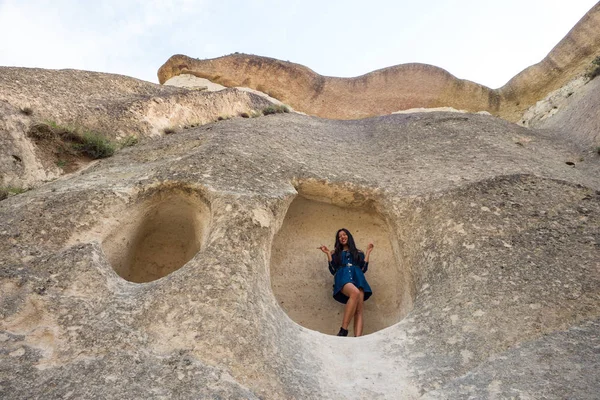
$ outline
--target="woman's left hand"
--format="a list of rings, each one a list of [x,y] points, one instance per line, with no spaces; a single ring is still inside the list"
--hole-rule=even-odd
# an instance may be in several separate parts
[[[367,247],[367,248],[366,252],[369,253],[373,250],[374,246],[373,243],[369,243]]]

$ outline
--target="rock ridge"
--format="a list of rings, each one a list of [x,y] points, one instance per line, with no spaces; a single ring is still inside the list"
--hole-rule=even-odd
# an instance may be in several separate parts
[[[132,137],[140,140],[163,137],[166,132],[171,132],[229,117],[262,109],[273,103],[252,93],[229,89],[218,92],[206,92],[159,85],[120,75],[78,70],[51,70],[31,68],[0,67],[0,141],[0,186],[32,187],[43,181],[54,180],[66,171],[56,163],[65,162],[50,151],[46,151],[28,136],[32,127],[41,122],[76,130],[93,131],[108,139],[117,141]]]
[[[264,398],[268,399],[355,398],[403,399],[510,396],[516,391],[533,399],[540,388],[548,398],[563,398],[546,388],[576,387],[576,397],[589,400],[597,396],[597,374],[589,374],[600,362],[597,346],[600,293],[598,242],[600,231],[600,158],[581,160],[575,146],[545,131],[533,130],[487,115],[436,112],[392,115],[358,120],[330,120],[290,113],[249,119],[237,118],[211,123],[140,143],[86,169],[0,202],[0,397],[5,399],[85,397],[122,398]],[[338,322],[339,305],[330,297],[331,277],[317,245],[331,242],[337,224],[331,213],[351,212],[357,208],[376,213],[377,219],[363,213],[350,222],[362,247],[379,225],[390,244],[378,237],[368,274],[377,292],[364,306],[367,317],[389,316],[388,321],[369,319],[364,338],[338,338],[328,324]],[[189,256],[159,275],[137,280],[121,272],[112,244],[124,245],[123,260],[153,246],[156,256],[190,249]],[[282,278],[302,269],[302,292],[323,299],[308,310],[282,296]],[[305,244],[302,250],[281,255],[293,240]],[[154,233],[164,234],[162,242],[140,243]],[[386,289],[403,295],[389,307]],[[189,244],[167,239],[174,233],[189,236]]]
[[[174,55],[157,71],[160,84],[173,77],[182,74],[190,74],[227,86],[244,86],[267,93],[300,111],[311,115],[335,119],[355,119],[387,114],[403,109],[449,107],[475,112],[486,111],[513,122],[518,121],[524,111],[551,92],[558,89],[579,75],[583,74],[593,58],[600,53],[600,4],[596,4],[550,52],[541,62],[522,71],[501,88],[494,89],[466,80],[458,79],[445,70],[431,65],[419,64],[404,64],[378,70],[353,78],[341,78],[322,76],[302,65],[270,58],[244,54],[234,54],[213,59],[199,60],[183,55]]]

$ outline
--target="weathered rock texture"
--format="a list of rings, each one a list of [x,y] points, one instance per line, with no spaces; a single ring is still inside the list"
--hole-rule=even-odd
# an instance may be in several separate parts
[[[37,145],[28,134],[31,127],[39,122],[50,122],[88,131],[96,131],[108,138],[117,140],[132,136],[140,138],[162,136],[167,128],[175,130],[214,121],[220,116],[228,116],[266,107],[272,103],[256,95],[231,89],[215,93],[207,93],[181,88],[162,86],[119,75],[73,70],[53,70],[0,67],[0,186],[5,185],[30,187],[47,180],[54,179],[64,172],[56,163],[58,159]]]
[[[570,398],[597,400],[600,384],[600,286],[600,157],[591,146],[597,142],[598,79],[578,86],[569,96],[568,86],[530,114],[529,129],[489,115],[451,112],[407,113],[349,121],[290,114],[209,122],[272,104],[268,99],[234,89],[212,92],[159,86],[120,76],[79,71],[56,71],[4,68],[0,72],[0,185],[31,182],[35,189],[0,200],[0,399],[128,398],[341,399]],[[375,294],[365,303],[366,337],[336,338],[343,306],[331,298],[332,279],[319,245],[333,246],[333,234],[341,227],[350,228],[362,249],[372,240],[375,245],[367,275]],[[35,140],[49,133],[37,123],[47,120],[97,131],[113,140],[133,136],[147,139],[71,174],[55,168],[50,150]],[[309,70],[272,61],[257,64],[250,58],[238,66],[257,72],[277,64],[293,80],[277,82],[284,75],[270,71],[278,89],[302,98],[328,112],[348,102],[360,111],[361,101],[341,96],[357,89],[366,92],[412,66],[380,71],[354,82],[322,78],[315,92],[307,91],[298,82],[315,83]],[[434,67],[415,67],[410,74],[428,88],[418,100],[459,97],[463,89],[507,116],[521,106],[503,106],[504,97],[471,83],[460,83]],[[524,83],[543,86],[542,73],[552,62],[511,83],[513,95]],[[597,20],[597,5],[567,37],[593,47],[593,40],[574,33]],[[575,74],[579,64],[560,58],[563,74]],[[551,52],[568,57],[570,47],[561,45]],[[242,55],[221,59],[233,66]]]
[[[204,88],[201,90],[216,91],[220,91],[225,89],[228,87],[214,83],[209,80],[204,78],[200,78],[190,74],[182,74],[173,77],[163,83],[165,85],[184,87],[190,89]],[[273,104],[282,106],[284,105],[291,111],[298,112],[291,107],[261,91],[241,86],[239,86],[234,88],[242,91],[249,92],[260,96],[268,100]]]
[[[402,109],[448,107],[475,112],[486,111],[512,121],[518,121],[524,111],[551,92],[561,87],[578,75],[584,72],[594,57],[600,54],[600,4],[596,4],[552,51],[539,63],[524,70],[499,89],[493,89],[465,80],[458,79],[446,71],[434,66],[422,64],[405,64],[379,70],[354,78],[338,78],[322,76],[301,65],[253,55],[237,54],[206,60],[198,60],[182,55],[174,55],[158,70],[160,84],[179,74],[192,74],[226,86],[244,86],[262,91],[307,114],[336,119],[355,119],[388,114]]]
[[[189,129],[126,149],[79,172],[0,202],[0,398],[239,398],[292,399],[327,398],[562,398],[595,399],[598,392],[600,289],[600,158],[585,155],[554,131],[534,131],[490,116],[439,112],[395,115],[355,121],[334,121],[292,114],[223,121]],[[370,239],[376,243],[367,277],[373,283],[374,295],[366,304],[368,335],[361,338],[335,338],[342,307],[329,297],[332,279],[318,245],[333,246],[333,234],[342,222],[353,230],[362,249]],[[179,252],[182,256],[164,268],[151,262]],[[155,254],[154,259],[135,264],[139,253]],[[140,280],[123,272],[123,265],[143,276]]]
[[[582,85],[587,80],[583,78],[575,80],[554,92],[544,100],[539,102],[526,113],[520,122],[524,125],[539,129],[551,129],[568,132],[571,140],[582,148],[591,148],[600,146],[600,78],[596,78]]]
[[[544,120],[553,116],[567,104],[571,101],[570,97],[575,93],[582,89],[589,82],[589,78],[583,76],[573,80],[564,86],[556,90],[551,92],[543,99],[537,102],[526,111],[518,122],[518,124],[528,127],[536,127],[542,124]]]
[[[403,109],[418,107],[435,107],[450,106],[471,111],[488,110],[498,111],[499,97],[490,89],[475,83],[456,78],[443,69],[425,64],[406,64],[383,69],[355,78],[344,78],[324,77],[301,65],[269,58],[242,54],[235,54],[210,60],[198,60],[182,55],[174,55],[159,69],[158,76],[161,83],[176,75],[183,74],[191,74],[227,86],[246,86],[263,92],[307,114],[336,119],[352,119],[387,114]]]
[[[600,55],[600,3],[596,3],[590,10],[552,50],[541,62],[529,67],[514,77],[499,90],[504,100],[503,105],[503,114],[508,116],[511,120],[516,121],[523,112],[537,101],[542,99],[549,93],[562,87],[579,75],[585,72],[594,58]]]

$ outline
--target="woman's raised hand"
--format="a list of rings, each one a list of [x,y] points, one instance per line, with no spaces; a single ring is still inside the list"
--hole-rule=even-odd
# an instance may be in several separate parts
[[[330,255],[328,254],[330,254],[329,248],[328,250],[327,246],[323,245],[318,248],[319,249],[326,254]]]
[[[373,250],[374,246],[373,243],[369,243],[367,247],[367,248],[366,252],[369,253]]]

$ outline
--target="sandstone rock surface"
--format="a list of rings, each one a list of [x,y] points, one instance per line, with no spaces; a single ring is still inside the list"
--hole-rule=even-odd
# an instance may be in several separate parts
[[[596,398],[600,381],[595,371],[600,363],[598,323],[600,312],[600,158],[580,160],[581,150],[556,133],[529,129],[486,115],[434,112],[396,115],[353,121],[338,121],[293,114],[221,121],[150,140],[94,164],[85,170],[0,202],[0,397],[8,399],[41,398],[265,398],[269,399],[364,398],[396,399],[494,397]],[[346,221],[362,247],[371,239],[377,239],[368,276],[376,292],[366,305],[368,335],[360,338],[333,337],[341,306],[328,296],[332,280],[318,246],[331,243],[341,220]],[[135,260],[141,254],[188,254],[165,267]]]
[[[140,139],[162,136],[167,129],[174,130],[214,121],[220,116],[229,116],[266,107],[270,102],[256,95],[231,89],[216,93],[207,93],[181,88],[163,86],[120,75],[74,70],[52,70],[6,67],[0,67],[0,141],[0,186],[7,185],[26,187],[36,186],[39,182],[57,178],[64,172],[56,164],[57,158],[44,153],[27,134],[30,128],[38,122],[49,122],[63,126],[97,132],[110,139],[119,140],[132,136]]]
[[[283,95],[294,95],[326,114],[345,103],[356,117],[369,113],[349,94],[384,86],[406,72],[427,88],[421,98],[399,98],[414,107],[442,107],[449,112],[427,109],[357,120],[331,120],[294,113],[227,119],[274,104],[267,98],[236,89],[191,89],[156,85],[122,76],[89,72],[0,68],[0,185],[30,185],[32,190],[0,199],[0,399],[173,399],[219,398],[228,399],[459,399],[463,398],[598,399],[600,381],[600,281],[600,156],[593,146],[598,144],[599,79],[560,88],[531,111],[527,128],[481,112],[483,103],[498,108],[492,112],[511,119],[526,103],[503,106],[506,95],[456,79],[431,66],[406,66],[380,71],[354,81],[319,78],[303,67],[240,55],[218,61],[255,74],[238,84],[270,92],[253,80],[263,72]],[[343,226],[353,231],[359,247],[375,242],[367,277],[375,293],[365,304],[365,337],[336,338],[343,307],[331,298],[332,279],[318,245],[332,246],[334,232]],[[49,121],[62,126],[77,125],[117,141],[134,135],[140,142],[70,173],[54,164],[52,149],[37,139],[53,133]],[[578,73],[578,61],[588,56],[563,43],[553,50],[553,61],[532,69],[509,85],[514,96],[525,83],[551,89],[543,79],[544,70],[557,64],[563,77]],[[594,47],[597,4],[567,37],[581,49]],[[446,101],[470,92],[475,109]],[[200,73],[175,62],[164,73]],[[396,104],[374,95],[387,112],[399,111]],[[236,85],[224,76],[212,80]]]
[[[431,108],[448,106],[471,111],[489,110],[497,113],[500,99],[491,89],[469,81],[458,79],[443,69],[429,65],[416,63],[400,65],[383,69],[355,78],[339,78],[322,76],[301,65],[269,58],[243,54],[235,54],[208,60],[198,60],[182,55],[173,55],[159,70],[158,74],[161,84],[179,74],[191,74],[228,87],[243,86],[262,91],[302,112],[324,118],[341,119],[353,119],[388,114],[399,110],[418,107]]]
[[[422,64],[405,64],[382,69],[354,78],[339,78],[322,76],[301,65],[269,58],[243,54],[237,54],[206,60],[200,60],[181,55],[173,55],[157,72],[160,84],[180,74],[190,74],[227,86],[245,86],[264,92],[305,113],[326,118],[341,119],[362,118],[388,114],[402,109],[448,107],[474,112],[486,111],[516,123],[528,108],[551,92],[560,88],[585,71],[592,59],[600,53],[600,4],[596,4],[541,62],[524,70],[499,89],[492,89],[466,80],[458,79],[446,71],[434,66]]]
[[[500,89],[501,95],[505,99],[503,113],[508,119],[516,121],[525,109],[544,98],[547,94],[564,86],[579,75],[583,74],[589,66],[592,60],[600,54],[600,8],[600,3],[596,3],[588,12],[550,52],[541,62],[529,67],[514,77]]]
[[[225,89],[228,87],[214,83],[207,79],[203,78],[199,78],[193,75],[187,74],[181,74],[183,75],[178,75],[164,82],[164,85],[182,87],[193,89],[203,88],[201,90],[216,91],[220,91]],[[262,97],[274,104],[283,106],[285,104],[277,99],[268,95],[268,94],[262,92],[251,88],[241,86],[234,88],[238,90],[252,93]],[[295,111],[288,105],[286,105],[290,111]]]
[[[600,79],[596,78],[588,82],[583,77],[552,93],[549,97],[539,102],[524,115],[521,122],[528,126],[539,129],[550,129],[567,132],[573,142],[578,144],[582,148],[592,148],[600,146]]]

